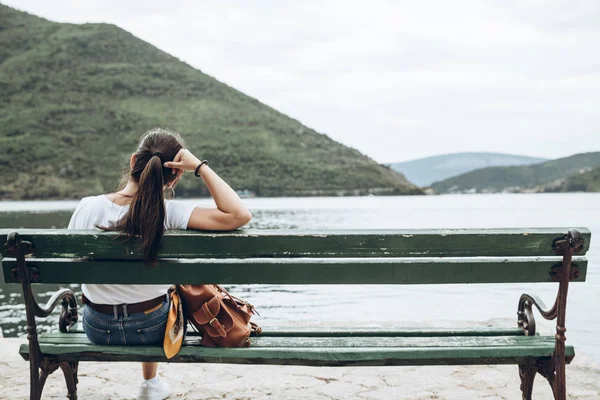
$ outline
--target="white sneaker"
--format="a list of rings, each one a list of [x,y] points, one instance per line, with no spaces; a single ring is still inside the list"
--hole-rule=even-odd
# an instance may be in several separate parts
[[[137,396],[137,400],[161,400],[165,399],[169,396],[170,392],[169,385],[165,381],[161,380],[157,377],[157,381],[143,381],[140,385]]]

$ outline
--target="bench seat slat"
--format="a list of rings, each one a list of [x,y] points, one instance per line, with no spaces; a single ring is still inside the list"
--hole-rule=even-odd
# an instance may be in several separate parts
[[[342,337],[307,337],[301,336],[289,337],[259,336],[251,338],[252,347],[265,348],[321,347],[372,347],[376,348],[397,347],[488,347],[515,346],[548,346],[548,339],[553,342],[551,337],[539,337],[531,338],[524,336],[478,337],[474,336],[456,337],[370,337],[366,336]],[[84,333],[70,334],[57,335],[46,335],[40,343],[53,344],[60,344],[64,343],[75,344],[91,344]],[[185,345],[199,345],[200,339],[199,335],[186,338]]]
[[[279,257],[417,257],[522,256],[549,256],[554,254],[551,246],[554,239],[563,236],[570,228],[506,228],[502,229],[437,229],[403,230],[244,230],[229,232],[170,231],[165,235],[159,256],[185,258],[205,257],[220,258]],[[0,229],[0,251],[4,255],[4,244],[8,233],[13,230],[18,231],[23,239],[35,243],[35,256],[43,258],[93,257],[99,255],[106,259],[140,259],[140,252],[132,243],[126,244],[115,240],[117,234],[113,232],[27,229]],[[579,254],[583,256],[589,247],[591,232],[586,228],[578,228],[584,241],[584,247]]]
[[[501,328],[479,327],[473,329],[463,328],[454,328],[450,329],[438,328],[404,328],[389,329],[367,328],[348,328],[342,327],[326,328],[280,327],[264,327],[264,330],[260,337],[356,337],[413,337],[480,336],[524,336],[524,330],[517,328]],[[81,323],[77,323],[68,334],[78,333],[83,334],[83,330]],[[44,333],[46,339],[56,336],[62,337],[63,333]],[[187,337],[192,337],[199,334],[188,329]]]
[[[273,336],[278,337],[295,337],[299,336],[306,337],[384,337],[390,336],[397,337],[424,337],[435,336],[439,337],[452,336],[524,336],[523,330],[518,328],[512,329],[508,328],[504,329],[494,328],[479,328],[471,330],[467,329],[447,329],[431,328],[425,329],[421,328],[417,329],[387,330],[345,329],[325,330],[306,330],[300,329],[296,330],[274,329],[269,328],[260,335],[263,337]]]
[[[198,341],[197,337],[188,338],[180,353],[169,362],[201,362],[245,364],[250,363],[286,365],[340,366],[347,365],[426,365],[449,364],[500,364],[533,363],[541,357],[550,357],[554,348],[554,340],[553,336],[515,337],[422,337],[414,338],[400,337],[396,338],[340,337],[327,338],[317,337],[253,337],[253,346],[246,349],[209,348],[191,345]],[[61,360],[100,361],[166,361],[161,346],[98,346],[90,344],[83,333],[42,335],[40,339],[41,350],[44,354],[55,356]],[[574,357],[573,346],[567,346],[566,354],[569,361]],[[20,352],[25,359],[28,355],[28,345],[22,345]]]
[[[157,266],[151,267],[140,261],[93,261],[78,259],[29,259],[28,266],[39,269],[38,283],[52,283],[133,284],[142,282],[146,284],[169,284],[174,282],[193,284],[209,283],[232,284],[423,284],[552,282],[551,269],[561,261],[561,257],[474,257],[470,258],[425,258],[409,259],[405,258],[319,259],[269,258],[239,259],[190,259],[184,260],[162,259]],[[585,281],[588,261],[585,257],[578,256],[573,258],[573,265],[579,268],[579,273],[572,281]],[[4,259],[2,263],[5,282],[16,282],[10,272],[16,265],[15,259]]]

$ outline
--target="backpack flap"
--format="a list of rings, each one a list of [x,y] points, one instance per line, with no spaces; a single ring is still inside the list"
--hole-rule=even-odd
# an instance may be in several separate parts
[[[222,306],[221,302],[217,295],[205,303],[193,314],[193,318],[198,324],[203,325],[204,330],[212,337],[226,337],[228,332],[233,328],[233,318],[228,312],[226,308]]]

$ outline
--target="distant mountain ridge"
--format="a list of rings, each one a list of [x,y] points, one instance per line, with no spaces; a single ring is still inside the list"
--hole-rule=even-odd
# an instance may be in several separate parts
[[[408,180],[422,187],[428,186],[435,182],[439,181],[471,171],[487,167],[496,166],[523,165],[528,165],[547,161],[547,159],[541,158],[518,155],[499,153],[473,152],[458,153],[438,155],[404,162],[399,162],[390,164],[391,168],[404,174]]]
[[[189,149],[202,159],[208,159],[213,167],[235,190],[245,190],[259,196],[375,194],[421,194],[421,190],[392,169],[378,163],[356,150],[349,148],[207,75],[113,25],[96,23],[78,25],[52,22],[0,4],[0,159],[0,199],[55,199],[74,198],[111,191],[120,179],[120,166],[125,166],[142,133],[157,126],[181,132]],[[181,180],[176,195],[186,197],[208,195],[207,188],[192,177]]]
[[[473,171],[435,183],[431,187],[437,193],[486,193],[509,192],[535,192],[544,191],[544,185],[558,185],[560,180],[600,167],[600,152],[578,154],[568,157],[552,160],[537,164],[522,166],[492,167],[480,169]]]

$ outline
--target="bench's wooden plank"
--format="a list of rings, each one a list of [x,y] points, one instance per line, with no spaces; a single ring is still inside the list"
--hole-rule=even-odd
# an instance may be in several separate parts
[[[484,256],[553,256],[551,245],[554,239],[565,234],[569,228],[536,228],[514,229],[449,229],[427,230],[325,230],[314,231],[294,230],[245,230],[229,232],[209,232],[175,231],[166,233],[160,253],[160,257],[193,258],[302,257],[459,257]],[[98,255],[106,259],[139,259],[141,255],[134,244],[123,244],[115,239],[117,234],[113,232],[56,230],[14,229],[26,240],[32,241],[35,245],[35,256],[42,258],[94,257]],[[591,232],[586,228],[579,228],[586,247],[578,254],[583,255],[589,247]],[[11,229],[0,229],[0,252],[5,255],[4,244]]]
[[[372,347],[376,348],[399,347],[415,348],[420,347],[494,347],[517,346],[547,346],[554,343],[554,338],[550,336],[537,336],[533,337],[521,336],[465,336],[453,337],[449,336],[435,337],[380,337],[358,336],[307,337],[301,335],[280,337],[274,336],[259,336],[249,338],[254,348],[282,348],[305,347],[315,348],[320,347],[362,347],[367,348]],[[51,334],[44,334],[39,343],[52,344],[84,344],[91,345],[84,333],[72,333],[66,334],[55,333]],[[193,335],[186,337],[185,345],[192,346],[199,346],[201,337]]]
[[[463,329],[416,329],[388,330],[347,329],[313,330],[304,329],[292,330],[265,328],[260,337],[267,337],[271,336],[278,337],[296,337],[300,336],[305,337],[428,337],[432,336],[437,337],[443,337],[450,336],[454,337],[485,336],[524,336],[523,330],[518,328],[512,329],[508,328],[504,329],[496,328],[478,328],[473,330]]]
[[[458,336],[524,336],[523,330],[518,328],[502,328],[478,327],[470,329],[466,328],[454,328],[450,329],[436,328],[399,328],[395,329],[383,328],[353,328],[337,327],[333,328],[295,327],[263,327],[263,333],[259,336],[264,337],[347,337],[435,337]],[[67,335],[78,334],[83,334],[81,323],[77,323]],[[56,332],[54,333],[44,333],[45,338],[56,336],[61,337],[66,334]],[[199,335],[195,332],[188,329],[187,336],[191,338]]]
[[[428,258],[408,259],[404,258],[330,259],[269,258],[255,259],[195,259],[179,260],[169,259],[161,260],[158,266],[151,267],[140,261],[100,261],[53,259],[31,259],[27,264],[39,270],[39,283],[69,283],[73,282],[103,284],[160,284],[179,283],[192,284],[209,283],[232,284],[424,284],[552,282],[551,271],[552,266],[560,263],[561,257],[487,257],[483,258]],[[587,268],[587,258],[574,256],[573,262],[581,272],[573,281],[585,281]],[[14,259],[6,259],[2,262],[5,282],[14,282],[10,272],[16,265]]]
[[[356,346],[343,345],[339,347],[314,347],[314,341],[333,340],[340,344],[340,338],[304,338],[309,347],[262,347],[258,346],[242,349],[208,348],[197,346],[183,346],[179,354],[169,362],[197,362],[220,363],[332,366],[405,365],[472,364],[501,364],[534,363],[540,358],[550,357],[554,348],[554,337],[539,337],[517,337],[515,342],[506,337],[468,338],[471,345],[465,346],[456,345],[454,338],[411,338],[396,338],[403,342],[403,346],[375,347],[361,347],[359,342],[354,342]],[[161,346],[98,346],[82,343],[63,342],[59,344],[48,343],[42,338],[41,349],[44,354],[54,356],[61,360],[100,361],[166,361]],[[566,354],[569,361],[574,357],[574,350],[572,346],[567,346]],[[20,352],[25,359],[28,355],[28,345],[22,345]],[[421,346],[414,346],[420,341],[426,339],[428,344]],[[255,338],[269,340],[275,338]],[[442,339],[453,339],[446,342]]]

